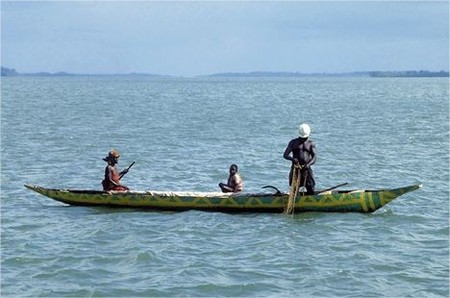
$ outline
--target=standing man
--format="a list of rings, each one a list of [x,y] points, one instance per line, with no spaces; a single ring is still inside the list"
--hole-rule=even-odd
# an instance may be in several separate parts
[[[309,140],[311,129],[308,124],[301,124],[299,127],[299,137],[290,141],[284,152],[283,156],[286,160],[290,160],[292,163],[289,175],[289,184],[291,187],[292,183],[293,171],[299,169],[300,173],[299,177],[300,181],[299,188],[305,185],[308,195],[313,195],[315,192],[315,182],[313,172],[311,166],[316,162],[316,150],[315,145],[312,140]],[[292,151],[292,157],[290,155]]]
[[[227,184],[221,183],[219,183],[219,186],[224,193],[229,192],[239,192],[243,190],[243,182],[239,174],[238,173],[238,167],[236,164],[232,164],[229,169],[229,175],[228,179]]]
[[[120,182],[121,177],[129,171],[126,169],[121,172],[118,171],[117,165],[120,155],[118,151],[113,149],[109,152],[107,157],[102,159],[108,163],[105,169],[105,174],[103,182],[102,180],[103,190],[106,191],[125,191],[130,189],[126,186],[122,185]]]

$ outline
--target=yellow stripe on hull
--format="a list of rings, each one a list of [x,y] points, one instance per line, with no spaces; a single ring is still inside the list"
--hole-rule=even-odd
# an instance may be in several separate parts
[[[124,207],[169,210],[186,210],[193,209],[211,211],[238,212],[283,212],[288,200],[288,194],[277,195],[269,194],[231,194],[200,192],[195,193],[181,192],[163,192],[151,191],[141,192],[137,191],[115,192],[91,191],[60,189],[51,189],[30,185],[24,185],[28,188],[52,199],[71,205],[86,206],[103,206]],[[336,193],[304,196],[297,196],[295,203],[295,212],[360,212],[365,213],[375,211],[390,202],[397,197],[408,192],[418,189],[422,185],[414,185],[397,189],[366,191],[362,190],[356,191],[341,191]]]

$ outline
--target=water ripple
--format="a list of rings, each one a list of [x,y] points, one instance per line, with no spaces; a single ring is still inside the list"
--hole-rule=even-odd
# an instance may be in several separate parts
[[[2,78],[2,111],[1,280],[2,296],[57,297],[300,297],[373,297],[388,296],[411,297],[447,297],[449,293],[449,169],[448,80],[434,79],[317,78],[305,79],[166,79],[103,77],[75,78]],[[390,188],[421,182],[425,185],[421,190],[403,196],[373,214],[339,214],[309,213],[287,216],[280,214],[231,214],[199,212],[155,212],[127,209],[69,207],[27,191],[22,184],[31,183],[52,187],[99,188],[105,164],[101,159],[112,146],[122,151],[121,168],[136,159],[136,164],[123,181],[133,189],[186,190],[208,191],[218,190],[217,183],[226,180],[230,163],[239,164],[247,191],[261,191],[262,186],[270,184],[286,191],[289,163],[281,157],[287,142],[296,135],[296,126],[303,121],[311,123],[319,158],[314,168],[319,189],[347,182],[349,188]],[[105,104],[127,105],[128,109],[104,110]],[[105,132],[104,127],[115,127],[114,132]]]

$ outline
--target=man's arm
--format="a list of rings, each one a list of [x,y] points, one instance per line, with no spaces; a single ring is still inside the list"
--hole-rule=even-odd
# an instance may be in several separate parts
[[[289,160],[297,165],[298,161],[296,158],[290,156],[290,154],[293,150],[293,141],[290,141],[288,145],[285,150],[283,155],[284,159]]]
[[[243,182],[241,178],[239,177],[241,176],[235,175],[233,179],[234,181],[234,185],[233,192],[239,192],[243,190]]]
[[[292,151],[292,140],[287,146],[285,150],[283,155],[284,159],[289,160],[293,162],[295,162],[295,159],[294,158],[290,156],[290,154]]]

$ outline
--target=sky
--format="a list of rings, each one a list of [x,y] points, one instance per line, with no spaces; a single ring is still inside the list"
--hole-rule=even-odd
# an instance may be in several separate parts
[[[146,73],[179,76],[193,76],[227,72],[278,71],[309,73],[328,73],[362,71],[423,70],[438,71],[449,71],[449,1],[443,1],[254,1],[7,1],[1,0],[1,65],[24,73],[45,71],[50,72],[64,71],[83,74]]]

